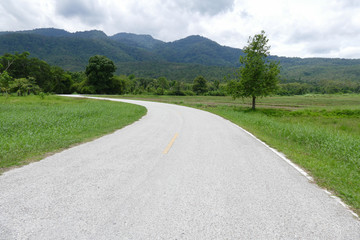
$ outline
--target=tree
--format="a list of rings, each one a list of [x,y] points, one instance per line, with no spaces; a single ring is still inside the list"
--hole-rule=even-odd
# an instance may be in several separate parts
[[[160,86],[157,86],[163,89],[169,89],[169,81],[164,77],[159,77],[158,80],[158,85]]]
[[[27,69],[29,61],[28,56],[31,54],[28,52],[24,52],[20,54],[16,52],[15,54],[6,53],[1,57],[0,58],[0,62],[1,72],[8,72],[8,74],[14,78],[22,78],[27,77]]]
[[[240,61],[241,65],[238,72],[237,78],[238,82],[231,82],[232,89],[229,91],[234,98],[241,97],[252,97],[252,109],[255,110],[256,98],[259,97],[264,97],[273,93],[277,90],[278,78],[280,72],[279,63],[265,59],[269,56],[270,45],[268,47],[268,40],[263,30],[260,34],[257,34],[253,37],[249,37],[248,45],[244,47],[243,51],[245,55],[240,57]]]
[[[53,86],[52,79],[51,68],[49,64],[39,59],[35,58],[29,58],[29,52],[24,52],[20,54],[18,53],[13,54],[7,53],[0,57],[0,72],[2,72],[0,75],[6,72],[10,76],[15,79],[28,78],[33,78],[36,80],[36,84],[46,92],[52,91]]]
[[[23,96],[31,94],[31,93],[36,94],[40,92],[41,90],[37,84],[35,83],[35,79],[31,77],[29,78],[23,78],[13,79],[15,80],[11,82],[10,87],[10,88],[12,92],[16,92],[18,96]]]
[[[116,69],[115,65],[114,64],[111,60],[104,56],[97,55],[90,58],[85,72],[88,78],[87,86],[88,85],[90,86],[89,87],[94,89],[96,93],[107,93],[112,90],[111,89],[113,75]]]
[[[122,76],[115,76],[110,80],[112,81],[111,86],[111,91],[108,93],[113,94],[123,94],[125,93],[126,81],[126,77]]]
[[[193,87],[192,87],[194,92],[198,95],[200,95],[206,93],[208,90],[207,83],[206,79],[202,76],[199,76],[195,78],[193,83]]]
[[[219,90],[220,85],[220,81],[216,79],[212,84],[213,85],[213,89],[215,90]]]
[[[9,93],[10,89],[10,85],[12,81],[12,79],[7,72],[8,71],[5,71],[1,73],[0,78],[0,92],[7,94]]]
[[[171,95],[184,96],[185,94],[182,90],[182,83],[179,81],[174,81],[173,84],[172,88],[170,89],[172,89],[169,93],[169,95]]]
[[[32,58],[27,60],[28,61],[27,65],[27,69],[26,73],[21,76],[17,76],[16,78],[26,77],[32,77],[36,79],[36,82],[39,87],[43,89],[44,92],[54,92],[53,87],[54,89],[54,80],[53,78],[54,76],[50,65],[46,62],[36,58]]]
[[[62,94],[67,93],[71,93],[71,87],[73,84],[73,82],[70,74],[68,74],[61,68],[56,66],[52,66],[51,69],[51,84],[52,86],[51,91],[53,92]]]

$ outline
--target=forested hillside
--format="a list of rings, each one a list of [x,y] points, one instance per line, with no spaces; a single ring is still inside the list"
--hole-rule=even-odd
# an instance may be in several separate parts
[[[83,71],[90,57],[96,55],[104,55],[113,61],[117,67],[117,74],[134,75],[138,77],[149,78],[165,77],[170,80],[177,80],[191,83],[196,76],[202,75],[210,81],[218,80],[223,83],[225,76],[231,76],[239,65],[239,57],[243,54],[242,50],[223,46],[202,36],[192,36],[172,42],[165,42],[155,39],[149,35],[140,35],[128,33],[120,33],[110,37],[100,31],[91,31],[71,33],[60,29],[38,29],[29,31],[13,32],[0,32],[0,56],[6,53],[25,52],[30,52],[32,57],[42,59],[52,65],[60,66],[65,70],[74,72]],[[281,67],[281,83],[297,83],[314,85],[320,82],[339,82],[349,84],[360,82],[360,59],[354,59],[296,58],[291,58],[272,56],[271,58],[280,62]]]

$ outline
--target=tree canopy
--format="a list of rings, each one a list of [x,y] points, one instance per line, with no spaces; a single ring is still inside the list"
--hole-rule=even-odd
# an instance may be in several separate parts
[[[195,78],[193,84],[193,91],[198,95],[200,95],[206,93],[208,90],[207,82],[205,78],[203,76],[199,76]]]
[[[230,93],[234,98],[241,97],[245,98],[250,96],[252,99],[252,109],[255,109],[256,99],[258,97],[264,97],[273,93],[277,90],[278,76],[280,72],[279,63],[268,60],[270,47],[268,44],[268,39],[263,30],[260,34],[257,34],[253,37],[249,37],[248,45],[244,47],[244,51],[245,55],[240,57],[240,61],[241,65],[237,75],[237,81],[229,83]]]
[[[88,85],[93,88],[93,90],[97,93],[106,93],[109,91],[111,91],[112,81],[113,76],[116,69],[114,62],[112,61],[108,58],[104,56],[99,55],[95,55],[89,59],[89,63],[86,68],[85,72],[88,78]]]

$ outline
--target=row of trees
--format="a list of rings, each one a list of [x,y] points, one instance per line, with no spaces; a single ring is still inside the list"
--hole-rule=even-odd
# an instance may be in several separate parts
[[[224,96],[227,94],[226,89],[226,84],[220,84],[220,81],[208,82],[203,76],[199,76],[194,79],[192,83],[186,83],[181,81],[171,80],[171,81],[164,77],[156,78],[137,78],[133,75],[127,76],[123,75],[117,76],[113,76],[107,80],[103,80],[103,84],[99,84],[99,77],[95,85],[89,85],[89,81],[85,73],[82,77],[82,82],[73,85],[77,93],[92,94],[96,93],[115,94],[136,94],[163,95],[203,95]],[[108,86],[105,89],[104,86]]]
[[[225,95],[226,91],[225,84],[220,85],[220,81],[208,82],[204,77],[200,76],[194,79],[193,84],[176,81],[170,81],[164,77],[155,79],[151,78],[137,78],[133,75],[127,76],[114,76],[116,68],[113,62],[106,57],[97,55],[90,58],[87,66],[84,72],[66,72],[59,67],[51,66],[45,62],[35,58],[29,58],[29,52],[24,53],[6,54],[0,57],[0,92],[4,94],[13,93],[20,95],[37,94],[41,92],[55,93],[62,94],[67,93],[102,94],[142,94],[173,95]]]
[[[113,75],[116,70],[114,63],[106,57],[97,55],[90,58],[85,73],[87,77],[75,87],[80,93],[103,93],[107,94],[111,93],[122,94],[139,94],[148,93],[160,95],[202,95],[206,94],[217,95],[225,95],[225,87],[220,88],[220,82],[218,81],[208,84],[207,80],[203,77],[199,76],[194,79],[193,84],[188,84],[177,81],[168,81],[164,76],[157,79],[137,78],[133,75],[127,76],[115,76]]]
[[[326,94],[349,93],[360,93],[360,83],[349,81],[345,81],[323,80],[318,80],[320,81],[305,83],[300,82],[284,83],[280,83],[279,88],[276,92],[277,95],[285,95],[289,96],[294,95],[302,95],[311,93],[322,94]]]

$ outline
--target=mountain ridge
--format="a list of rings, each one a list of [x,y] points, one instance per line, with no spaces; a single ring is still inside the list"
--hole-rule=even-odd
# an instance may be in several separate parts
[[[170,79],[174,78],[178,79],[182,74],[186,77],[185,81],[192,81],[196,75],[203,74],[211,80],[216,78],[222,80],[224,76],[233,74],[235,70],[239,65],[239,58],[243,53],[241,49],[224,46],[203,36],[193,35],[171,42],[165,42],[154,38],[149,34],[119,33],[109,36],[98,30],[82,31],[71,33],[62,29],[50,28],[37,28],[39,29],[9,32],[0,32],[0,54],[29,51],[33,57],[41,59],[70,71],[83,71],[90,57],[94,55],[104,55],[114,61],[118,69],[116,73],[121,74],[137,73],[142,77],[157,77],[161,74]],[[272,60],[280,61],[282,68],[282,78],[288,81],[316,81],[324,79],[333,80],[341,79],[360,82],[360,59],[320,58],[293,58],[270,56]]]

